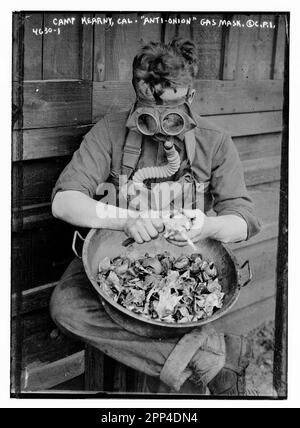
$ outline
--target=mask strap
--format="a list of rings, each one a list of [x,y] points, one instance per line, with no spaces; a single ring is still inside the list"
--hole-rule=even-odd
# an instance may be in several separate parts
[[[191,86],[189,86],[188,89],[186,96],[186,99],[187,101],[190,95],[191,90]]]
[[[127,128],[128,126],[128,125],[132,117],[133,112],[134,113],[136,105],[136,103],[133,103],[132,107],[131,108],[127,119],[126,126]]]
[[[133,131],[129,131],[126,140],[123,150],[122,165],[122,175],[127,175],[128,179],[129,179],[136,167],[141,154],[142,136],[140,133]]]

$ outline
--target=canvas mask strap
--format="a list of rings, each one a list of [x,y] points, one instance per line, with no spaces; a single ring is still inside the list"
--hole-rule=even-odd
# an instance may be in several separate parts
[[[133,131],[129,131],[129,132],[126,138],[125,144],[123,149],[122,166],[122,175],[127,175],[128,180],[132,174],[135,170],[139,159],[141,154],[142,136],[140,133]]]

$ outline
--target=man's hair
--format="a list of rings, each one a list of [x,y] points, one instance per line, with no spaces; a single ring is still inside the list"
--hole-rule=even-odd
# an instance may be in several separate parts
[[[170,43],[166,44],[155,42],[150,42],[142,47],[133,60],[133,85],[138,96],[138,83],[141,82],[149,88],[155,100],[158,100],[166,88],[173,88],[176,93],[176,87],[191,86],[193,79],[196,75],[198,70],[197,61],[197,50],[195,45],[191,40],[179,38],[175,38]]]

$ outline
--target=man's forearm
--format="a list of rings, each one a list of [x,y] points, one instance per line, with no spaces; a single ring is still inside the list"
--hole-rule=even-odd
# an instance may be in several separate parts
[[[132,210],[128,210],[101,203],[96,201],[79,191],[63,191],[56,194],[52,205],[52,212],[55,217],[79,227],[98,228],[117,230],[123,230],[126,223],[129,217],[137,217],[138,213]],[[224,242],[237,242],[247,239],[247,222],[242,218],[235,215],[225,215],[216,217],[206,217],[201,234],[201,238],[209,237]]]
[[[118,230],[123,230],[126,221],[129,216],[133,217],[137,215],[134,211],[119,208],[98,202],[79,191],[73,191],[63,191],[56,194],[52,204],[52,212],[54,216],[69,223],[80,227],[99,228]]]
[[[221,215],[216,217],[209,217],[207,216],[201,233],[201,237],[205,238],[209,237],[220,241],[225,243],[242,241],[247,239],[247,225],[246,221],[242,218],[236,215]]]

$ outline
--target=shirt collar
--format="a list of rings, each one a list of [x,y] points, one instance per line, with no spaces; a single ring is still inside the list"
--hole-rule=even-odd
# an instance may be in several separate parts
[[[184,135],[177,136],[174,138],[174,142],[175,146],[179,148],[181,147],[184,142],[186,150],[186,151],[188,159],[191,163],[193,162],[195,157],[196,143],[194,129],[192,129],[184,134]]]

